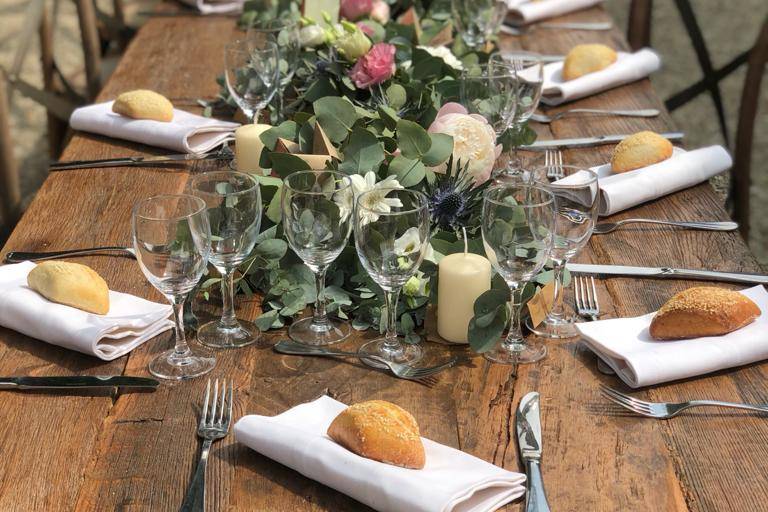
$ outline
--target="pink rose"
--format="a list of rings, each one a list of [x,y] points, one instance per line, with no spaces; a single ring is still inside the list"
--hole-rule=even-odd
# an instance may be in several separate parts
[[[340,7],[340,16],[347,19],[347,20],[354,21],[370,14],[373,8],[374,0],[341,0]]]
[[[365,56],[361,57],[350,71],[349,75],[357,87],[362,89],[369,88],[370,86],[382,83],[389,79],[395,72],[395,56],[396,50],[395,46],[387,43],[376,43]]]
[[[480,185],[489,179],[497,158],[501,155],[502,145],[496,145],[496,132],[484,117],[476,114],[469,114],[466,108],[457,103],[447,103],[439,111],[434,121],[427,131],[431,133],[440,133],[451,135],[454,141],[453,155],[455,164],[460,160],[462,166],[468,165],[468,172],[475,178],[475,185]],[[444,173],[445,165],[434,169],[434,171]]]
[[[374,0],[370,14],[371,19],[376,21],[383,25],[390,21],[390,7],[388,3],[383,0]]]

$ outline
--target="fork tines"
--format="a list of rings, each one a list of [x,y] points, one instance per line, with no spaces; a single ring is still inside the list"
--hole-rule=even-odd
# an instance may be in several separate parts
[[[651,408],[651,404],[622,393],[600,383],[600,390],[604,397],[616,404],[636,413],[646,416],[654,416],[654,412]]]
[[[573,280],[574,282],[574,294],[577,311],[579,315],[584,316],[597,317],[600,311],[598,297],[594,280],[594,276],[575,276]],[[587,282],[588,278],[589,284]]]
[[[228,430],[232,418],[233,398],[233,392],[234,386],[232,380],[227,387],[227,381],[222,379],[221,390],[219,392],[219,379],[215,380],[213,388],[213,400],[209,409],[209,404],[211,397],[211,380],[209,379],[207,383],[205,396],[201,412],[199,427],[201,429],[208,427],[219,427]]]
[[[552,179],[564,179],[563,160],[562,152],[557,149],[547,149],[545,152],[545,166],[547,174],[547,178]]]

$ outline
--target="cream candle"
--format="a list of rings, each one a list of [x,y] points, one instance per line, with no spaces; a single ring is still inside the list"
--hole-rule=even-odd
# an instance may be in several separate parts
[[[438,265],[438,291],[437,324],[438,334],[447,341],[458,343],[467,343],[467,332],[469,323],[474,315],[473,307],[476,298],[484,292],[490,289],[491,283],[491,265],[488,259],[476,254],[464,252],[445,256]]]
[[[259,164],[260,157],[264,146],[259,136],[271,127],[270,125],[260,124],[247,124],[239,127],[235,131],[235,158],[237,170],[241,172],[252,172],[262,170]]]

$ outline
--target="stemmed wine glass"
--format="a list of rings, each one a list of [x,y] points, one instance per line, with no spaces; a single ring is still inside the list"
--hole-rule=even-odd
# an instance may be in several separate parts
[[[347,322],[329,318],[326,313],[325,298],[325,277],[328,267],[341,253],[347,243],[351,228],[351,215],[343,206],[352,192],[351,181],[348,176],[334,171],[303,171],[291,174],[283,182],[281,202],[284,231],[289,244],[294,251],[315,274],[317,295],[312,317],[294,322],[289,329],[289,335],[294,341],[310,345],[326,345],[342,341],[350,334],[350,328]]]
[[[237,319],[234,310],[234,270],[246,260],[255,246],[261,223],[262,211],[260,188],[258,182],[248,174],[231,171],[215,171],[194,175],[188,182],[189,193],[205,201],[211,232],[211,248],[210,261],[221,275],[221,289],[223,304],[221,320],[208,322],[199,328],[197,334],[198,340],[204,345],[216,348],[232,348],[246,346],[258,340],[261,333],[257,326],[253,323]]]
[[[215,358],[193,353],[186,342],[183,319],[183,307],[186,297],[195,287],[205,270],[210,252],[210,229],[205,204],[201,199],[188,195],[162,195],[143,200],[136,204],[132,213],[132,227],[133,243],[139,267],[149,281],[173,306],[175,325],[175,347],[158,355],[149,365],[149,372],[158,378],[178,380],[196,377],[211,371],[215,365]]]
[[[494,36],[498,33],[507,11],[506,1],[502,0],[450,0],[454,19],[458,30],[467,46],[474,50],[480,49]]]
[[[225,79],[228,90],[238,105],[252,122],[258,122],[259,115],[262,109],[271,102],[279,87],[279,52],[277,44],[272,37],[259,40],[237,40],[225,46]]]
[[[477,114],[486,119],[493,128],[498,138],[508,127],[508,121],[514,108],[515,96],[517,89],[517,81],[513,73],[510,69],[502,67],[493,68],[487,64],[469,68],[464,70],[460,79],[460,103],[472,114]]]
[[[421,192],[402,189],[377,189],[359,194],[354,211],[354,228],[356,248],[362,265],[370,276],[382,289],[385,294],[387,323],[385,337],[367,343],[358,350],[361,355],[377,355],[390,361],[411,364],[421,359],[424,353],[418,344],[405,344],[398,340],[396,327],[398,298],[402,287],[417,272],[429,245],[429,216],[427,199]],[[367,364],[384,367],[379,363],[364,359]]]
[[[553,244],[554,200],[552,193],[542,186],[519,181],[514,183],[493,186],[484,192],[482,218],[482,236],[486,253],[493,266],[506,282],[511,292],[512,308],[510,327],[507,337],[493,349],[484,353],[484,357],[492,361],[507,364],[536,362],[546,356],[546,346],[539,342],[526,342],[521,333],[520,318],[523,286],[543,267],[549,256]]]
[[[566,263],[585,246],[591,235],[598,216],[599,194],[598,176],[595,172],[575,166],[557,165],[557,173],[553,173],[551,168],[542,168],[534,172],[537,180],[546,179],[550,181],[547,188],[554,194],[556,210],[554,233],[554,241],[551,256],[553,262],[554,294],[554,304],[546,319],[536,328],[529,321],[528,326],[536,335],[556,339],[578,336],[574,323],[573,315],[566,313],[563,298],[564,293],[562,276]]]

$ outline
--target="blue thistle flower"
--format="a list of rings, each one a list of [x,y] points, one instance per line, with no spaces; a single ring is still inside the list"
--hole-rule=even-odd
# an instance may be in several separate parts
[[[448,231],[459,231],[463,228],[469,229],[473,214],[479,211],[479,206],[482,199],[482,193],[486,185],[473,186],[474,178],[468,171],[468,164],[463,166],[459,160],[454,167],[453,156],[448,161],[446,174],[436,174],[436,180],[427,191],[427,195],[432,223],[440,229]]]

